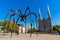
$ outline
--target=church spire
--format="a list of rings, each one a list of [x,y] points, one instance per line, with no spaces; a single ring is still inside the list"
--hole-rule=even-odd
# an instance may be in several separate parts
[[[38,11],[38,18],[41,19],[42,19],[40,9]]]
[[[49,6],[47,5],[48,14],[48,18],[51,18]]]

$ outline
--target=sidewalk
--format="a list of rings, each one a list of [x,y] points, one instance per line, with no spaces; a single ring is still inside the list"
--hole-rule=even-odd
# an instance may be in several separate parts
[[[10,38],[10,34],[7,34],[7,37],[6,35],[4,36],[0,35],[0,40],[60,40],[60,35],[56,35],[44,34],[38,34],[38,37],[36,34],[32,34],[31,38],[30,35],[31,34],[20,34],[18,35],[14,34],[13,33],[12,38]]]

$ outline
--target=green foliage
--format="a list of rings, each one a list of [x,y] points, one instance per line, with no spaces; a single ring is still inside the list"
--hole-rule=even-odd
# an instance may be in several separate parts
[[[2,26],[2,23],[4,22],[0,22],[0,26]]]
[[[56,25],[53,27],[53,31],[60,31],[60,25]]]
[[[36,32],[36,29],[34,28],[31,29],[33,30],[29,29],[27,33],[31,33],[32,30],[32,33]]]
[[[17,24],[10,22],[12,21],[7,20],[6,22],[2,22],[1,25],[3,26],[2,29],[2,30],[6,29],[8,32],[13,31],[14,32],[18,31],[19,28]],[[13,24],[14,24],[14,25],[13,26]]]

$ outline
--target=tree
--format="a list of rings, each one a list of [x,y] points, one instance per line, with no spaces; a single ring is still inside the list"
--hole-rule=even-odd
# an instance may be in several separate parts
[[[17,32],[19,29],[18,25],[16,23],[14,27],[13,25],[13,22],[12,22],[8,20],[5,22],[7,23],[3,22],[0,22],[0,24],[2,27],[3,32],[4,30],[5,29],[8,31],[6,32],[11,32],[12,29],[13,32]],[[6,24],[4,26],[4,23]],[[12,28],[13,26],[13,30]],[[4,28],[4,27],[5,27],[5,28]]]
[[[32,33],[36,32],[36,30],[37,29],[33,28],[32,29]],[[31,29],[28,29],[28,33],[30,33],[31,31]]]
[[[56,25],[54,26],[53,27],[53,31],[60,31],[60,25]]]

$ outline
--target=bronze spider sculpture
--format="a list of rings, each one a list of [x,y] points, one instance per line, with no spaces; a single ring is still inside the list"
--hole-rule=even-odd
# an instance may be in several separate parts
[[[26,20],[28,17],[29,16],[31,17],[29,18],[30,20],[31,31],[30,36],[31,38],[32,31],[32,27],[34,25],[32,20],[32,17],[30,16],[34,15],[36,19],[35,18],[36,24],[36,28],[37,26],[37,17],[36,13],[31,12],[29,8],[30,7],[27,7],[24,14],[23,15],[20,9],[17,10],[17,13],[19,10],[20,14],[17,16],[19,16],[16,22],[17,23],[20,17],[21,19],[21,21],[24,22],[25,20],[25,34],[26,32]],[[27,11],[29,11],[29,14],[26,14]],[[33,24],[33,25],[32,25],[32,24]]]
[[[9,18],[9,24],[10,24],[10,20],[12,15],[10,15],[12,11],[13,14],[14,15],[15,13],[14,13],[14,10],[12,9],[7,13],[7,15],[5,16],[4,31],[5,32],[6,20],[8,16],[10,15],[10,18]],[[12,30],[11,30],[11,37],[12,37]],[[8,26],[9,27],[9,25]],[[12,29],[13,29],[13,28]]]
[[[27,7],[24,14],[23,15],[20,9],[15,10],[17,11],[11,10],[10,10],[8,14],[6,15],[5,20],[5,22],[7,17],[10,13],[10,12],[14,12],[12,13],[14,14],[10,15],[10,19],[9,17],[10,21],[12,17],[14,17],[13,21],[13,25],[14,27],[14,23],[16,23],[17,24],[20,18],[20,21],[25,23],[25,34],[26,32],[26,21],[29,15],[30,19],[29,17],[30,21],[30,25],[31,29],[30,38],[32,34],[32,27],[34,24],[32,20],[32,16],[33,14],[36,18],[35,20],[36,22],[36,26],[37,28],[37,17],[36,13],[31,12],[29,8],[30,7]],[[29,13],[30,14],[26,14],[27,10]],[[18,19],[14,19],[16,18],[17,15],[18,17]],[[12,36],[12,30],[11,32],[11,38]],[[19,12],[19,14],[16,13]],[[12,28],[13,30],[13,26]]]

